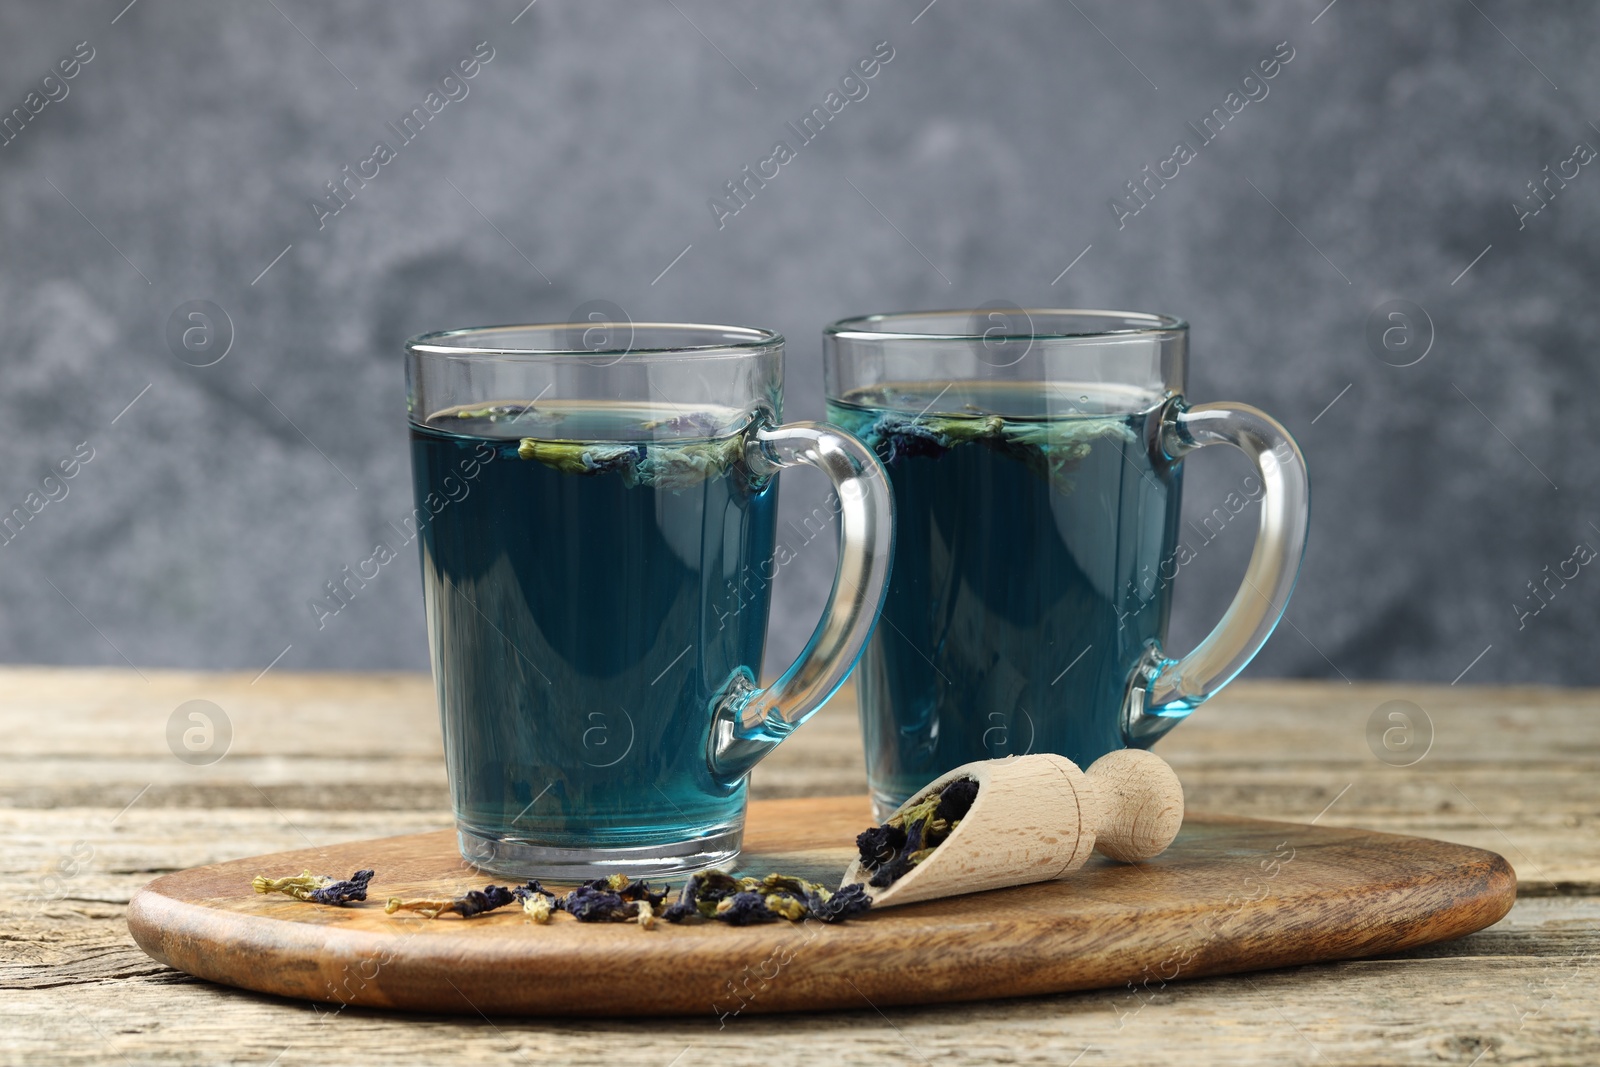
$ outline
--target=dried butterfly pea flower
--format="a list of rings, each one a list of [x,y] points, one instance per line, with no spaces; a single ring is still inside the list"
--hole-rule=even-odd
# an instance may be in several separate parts
[[[699,916],[698,897],[700,882],[700,875],[691,878],[682,889],[679,900],[668,907],[661,913],[661,917],[675,924],[690,918]]]
[[[866,891],[866,887],[860,884],[851,884],[840,889],[831,891],[819,889],[806,895],[806,906],[810,916],[829,923],[841,922],[864,915],[871,907],[871,898]]]
[[[375,872],[370,869],[355,871],[350,879],[333,882],[309,893],[309,899],[320,904],[342,905],[347,903],[366,900],[368,885]]]
[[[719,869],[695,874],[682,890],[679,900],[661,915],[668,921],[676,924],[695,917],[723,922],[732,925],[747,925],[781,920],[798,921],[814,917],[826,922],[835,922],[858,916],[868,909],[871,901],[861,886],[853,885],[837,892],[823,885],[790,876],[772,874],[760,879],[752,877],[737,878]]]
[[[944,841],[971,809],[978,792],[978,783],[970,779],[958,779],[948,783],[938,792],[924,797],[880,826],[874,827],[858,835],[856,841],[862,867],[873,873],[869,885],[885,889],[927,858]]]
[[[627,875],[618,874],[584,883],[558,899],[544,890],[535,880],[515,891],[524,901],[524,909],[538,921],[548,921],[548,913],[558,910],[565,911],[581,922],[636,921],[646,929],[653,928],[655,916],[663,905],[671,886],[653,889],[647,881],[633,882]],[[547,899],[548,903],[534,903],[539,896]],[[546,915],[542,920],[537,918],[536,911]]]
[[[857,836],[856,842],[861,859],[862,866],[869,871],[874,871],[892,859],[896,853],[902,849],[906,840],[905,830],[899,826],[884,825],[870,828]]]
[[[533,922],[546,925],[558,905],[556,896],[548,892],[537,879],[530,879],[527,883],[511,890],[514,896],[522,902],[523,909]]]
[[[730,925],[739,926],[775,921],[780,917],[767,907],[765,898],[755,891],[742,891],[725,898],[716,905],[714,917]]]
[[[878,868],[868,882],[873,888],[886,888],[909,872],[914,865],[906,855],[898,854],[889,862]]]
[[[800,921],[808,915],[810,910],[804,895],[797,896],[783,893],[773,893],[762,898],[764,906],[770,914],[791,921]]]
[[[444,914],[455,913],[466,919],[509,905],[518,899],[511,889],[491,884],[483,890],[470,890],[453,899],[421,899],[408,901],[389,897],[384,910],[391,915],[400,910],[413,911],[429,919],[435,919]]]
[[[373,869],[355,871],[349,880],[336,880],[326,875],[314,875],[307,869],[297,876],[278,879],[256,876],[251,883],[256,893],[280,892],[303,901],[327,905],[342,905],[366,899],[368,885],[374,874]]]
[[[516,899],[508,888],[489,884],[483,891],[469,891],[463,895],[456,909],[465,919],[512,904]]]
[[[624,900],[620,894],[602,885],[596,886],[587,883],[571,891],[559,901],[560,908],[581,922],[624,920],[635,917],[637,913],[636,906],[630,908],[630,902]]]
[[[977,780],[963,778],[950,783],[941,791],[938,805],[935,810],[935,817],[953,824],[966,816],[975,801],[979,787]]]
[[[548,924],[555,909],[555,898],[544,894],[533,894],[523,899],[523,909],[533,922],[540,924]]]
[[[796,877],[778,874],[738,878],[718,869],[695,875],[684,887],[676,904],[665,904],[671,886],[652,887],[647,881],[634,881],[622,873],[586,882],[560,897],[533,880],[512,889],[493,884],[446,899],[387,899],[386,914],[409,910],[431,920],[452,913],[467,919],[519,902],[532,921],[546,924],[555,911],[565,911],[581,922],[634,921],[643,929],[653,929],[659,917],[675,924],[694,917],[738,925],[813,918],[832,923],[860,916],[872,903],[860,884],[837,891]],[[364,900],[374,871],[364,869],[341,881],[307,872],[281,880],[257,876],[252,882],[257,893],[280,892],[308,902],[339,905]]]

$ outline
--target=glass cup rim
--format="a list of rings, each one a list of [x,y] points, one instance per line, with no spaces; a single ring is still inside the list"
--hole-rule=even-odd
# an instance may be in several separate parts
[[[740,356],[781,349],[785,340],[779,332],[765,328],[701,323],[671,322],[635,322],[629,320],[605,324],[627,328],[633,337],[642,331],[680,332],[688,337],[698,333],[723,335],[730,339],[711,344],[649,345],[591,349],[562,344],[548,347],[462,344],[460,340],[475,336],[523,332],[558,337],[561,331],[583,332],[600,324],[593,322],[523,323],[459,328],[421,333],[405,341],[406,353],[453,359],[593,359],[597,357],[633,357],[647,361]]]
[[[824,336],[833,339],[864,342],[894,340],[930,342],[968,342],[1001,338],[1036,341],[1070,341],[1114,337],[1119,339],[1187,331],[1190,325],[1180,317],[1159,313],[1092,309],[1007,307],[990,310],[1020,312],[1029,319],[1030,325],[1037,319],[1078,317],[1083,319],[1143,323],[1136,326],[1075,331],[1064,330],[1044,331],[1034,330],[1018,334],[975,333],[969,329],[958,331],[900,330],[873,328],[875,324],[893,324],[897,321],[948,318],[968,323],[985,308],[906,311],[861,315],[835,321],[824,329]]]

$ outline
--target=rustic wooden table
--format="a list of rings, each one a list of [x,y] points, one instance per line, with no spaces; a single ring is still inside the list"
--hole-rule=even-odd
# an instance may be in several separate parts
[[[1134,995],[1128,989],[1023,1000],[807,1015],[661,1020],[525,1020],[407,1016],[286,1001],[212,985],[156,965],[133,944],[123,920],[129,894],[160,872],[251,854],[449,826],[440,743],[430,683],[415,675],[243,675],[0,668],[0,1063],[358,1063],[597,1062],[653,1065],[946,1062],[1176,1064],[1600,1062],[1600,959],[1600,691],[1241,682],[1161,744],[1196,810],[1367,827],[1467,843],[1503,853],[1517,869],[1522,891],[1514,911],[1495,927],[1459,941],[1397,956],[1174,984]],[[861,792],[861,752],[847,691],[755,773],[757,796]],[[1431,749],[1409,768],[1380,762],[1367,739],[1375,710],[1389,700],[1413,701],[1433,723]],[[184,701],[211,700],[228,720],[210,735],[182,714],[173,741],[193,762],[174,758],[168,722]]]

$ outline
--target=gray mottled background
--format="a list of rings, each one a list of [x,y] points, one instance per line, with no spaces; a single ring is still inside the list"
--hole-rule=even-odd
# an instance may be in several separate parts
[[[97,1],[0,7],[0,108],[13,109],[82,40],[95,58],[0,151],[0,512],[24,503],[56,462],[87,441],[94,457],[0,552],[0,657],[12,661],[242,668],[424,668],[427,652],[414,553],[391,565],[320,631],[306,602],[410,509],[399,343],[424,328],[564,318],[584,300],[613,300],[633,316],[771,325],[788,336],[788,415],[821,415],[820,326],[850,312],[1011,302],[1173,311],[1193,322],[1192,398],[1248,400],[1275,414],[1299,437],[1313,470],[1315,513],[1310,552],[1288,619],[1252,669],[1256,675],[1600,684],[1594,641],[1600,577],[1582,570],[1535,616],[1527,584],[1600,539],[1594,493],[1599,166],[1587,166],[1520,230],[1513,203],[1581,141],[1600,146],[1599,8],[1585,4],[1294,2],[716,3],[705,1],[491,3]],[[706,202],[885,39],[895,58],[811,145],[719,232]],[[310,203],[481,40],[495,58],[322,230]],[[1295,57],[1198,157],[1120,229],[1109,203],[1284,40]],[[1231,597],[1249,545],[1242,523],[1183,574],[1174,645],[1187,646]],[[833,565],[819,547],[781,577],[772,656],[787,658],[803,643]],[[164,330],[175,307],[200,298],[224,307],[235,331],[226,359],[204,368],[175,359]],[[1368,316],[1391,298],[1426,308],[1432,346],[1420,364],[1392,367],[1367,342]],[[1191,459],[1189,509],[1220,497],[1244,472],[1234,456]],[[791,475],[784,507],[795,516],[822,485]]]

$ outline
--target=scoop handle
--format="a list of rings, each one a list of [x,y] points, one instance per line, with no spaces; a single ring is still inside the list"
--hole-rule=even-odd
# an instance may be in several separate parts
[[[1088,787],[1094,798],[1097,818],[1094,848],[1109,858],[1124,862],[1139,862],[1153,858],[1165,850],[1175,838],[1184,820],[1184,800],[1182,788],[1175,771],[1161,758],[1148,750],[1125,749],[1111,752],[1094,762],[1085,773]]]

